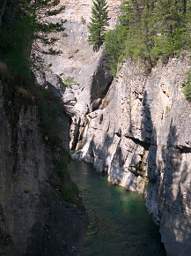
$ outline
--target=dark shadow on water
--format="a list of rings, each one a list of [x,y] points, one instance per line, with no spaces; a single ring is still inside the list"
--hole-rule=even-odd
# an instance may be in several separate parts
[[[164,256],[165,254],[162,246],[160,242],[160,236],[157,228],[148,214],[145,207],[145,203],[143,197],[135,193],[130,193],[121,188],[116,186],[112,186],[108,184],[106,178],[96,173],[92,166],[84,163],[75,162],[71,162],[69,169],[73,180],[79,187],[83,201],[88,213],[89,219],[89,224],[85,240],[84,246],[81,253],[82,256],[102,256],[106,255],[115,256]]]

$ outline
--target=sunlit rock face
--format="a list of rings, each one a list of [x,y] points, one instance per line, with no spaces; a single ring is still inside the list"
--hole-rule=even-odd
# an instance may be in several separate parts
[[[54,15],[47,15],[47,10],[39,13],[39,20],[43,23],[57,23],[61,24],[62,31],[49,33],[47,35],[48,40],[50,40],[51,44],[44,44],[41,39],[36,41],[33,46],[33,55],[35,59],[40,58],[42,63],[40,68],[40,72],[36,71],[36,77],[38,78],[38,82],[45,85],[48,83],[59,88],[61,83],[55,83],[55,75],[59,77],[62,82],[66,85],[65,93],[63,95],[63,100],[69,113],[74,113],[78,118],[83,114],[87,113],[91,107],[91,90],[93,83],[95,88],[96,74],[100,72],[102,73],[98,75],[103,77],[102,87],[98,89],[100,94],[104,91],[111,78],[107,71],[103,70],[98,70],[100,66],[104,65],[104,57],[101,49],[99,52],[94,52],[88,41],[88,26],[91,14],[92,0],[85,1],[81,0],[77,1],[61,0],[59,4],[50,10],[58,10],[62,8],[58,14]],[[109,0],[108,3],[110,29],[116,23],[121,1],[117,1]]]
[[[118,184],[132,191],[138,191],[145,194],[148,208],[160,226],[163,241],[165,245],[168,255],[188,255],[191,248],[191,197],[191,172],[190,168],[191,154],[191,138],[190,133],[191,121],[190,117],[191,109],[190,103],[185,100],[181,87],[185,79],[190,66],[189,58],[182,56],[183,57],[170,59],[166,65],[160,63],[153,69],[151,73],[145,73],[141,65],[135,64],[130,61],[125,62],[116,78],[112,83],[105,97],[100,100],[100,103],[96,110],[87,114],[76,130],[75,152],[74,157],[93,163],[98,171],[107,173],[108,179],[111,183]]]
[[[92,161],[97,170],[106,172],[111,183],[122,185],[134,191],[138,190],[143,191],[147,174],[143,170],[145,165],[144,161],[146,158],[147,142],[145,142],[145,147],[143,147],[144,142],[142,136],[142,132],[141,128],[142,122],[142,102],[144,91],[144,86],[146,78],[144,74],[135,66],[130,62],[124,65],[119,75],[111,85],[107,94],[102,100],[98,108],[86,116],[86,123],[85,128],[80,130],[83,134],[82,140],[78,141],[77,148],[79,157],[85,159]],[[136,166],[138,166],[142,159],[143,166],[140,166],[140,171],[144,174],[141,176],[136,174]],[[140,145],[136,142],[140,140]],[[133,86],[128,86],[129,83]]]

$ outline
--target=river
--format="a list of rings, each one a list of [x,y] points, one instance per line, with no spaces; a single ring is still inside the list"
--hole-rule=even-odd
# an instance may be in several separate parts
[[[83,247],[82,246],[81,256],[166,256],[162,245],[160,242],[160,236],[158,228],[153,222],[151,217],[147,212],[145,205],[143,196],[136,193],[128,192],[122,188],[108,184],[107,179],[96,173],[92,166],[85,163],[72,161],[69,166],[69,170],[73,181],[78,185],[83,202],[88,214],[89,220],[89,224],[87,230]]]

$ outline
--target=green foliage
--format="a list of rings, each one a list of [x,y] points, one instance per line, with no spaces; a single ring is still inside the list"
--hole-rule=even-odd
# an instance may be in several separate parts
[[[65,87],[69,87],[73,85],[77,85],[79,83],[76,81],[75,80],[73,77],[63,77],[62,80],[64,88]]]
[[[93,48],[96,52],[100,48],[104,41],[104,39],[106,27],[108,24],[108,8],[106,0],[95,0],[93,1],[92,14],[91,21],[88,28],[89,28],[89,42],[92,46],[93,44]]]
[[[106,35],[105,42],[105,46],[107,51],[107,55],[109,55],[108,62],[112,72],[112,74],[115,74],[117,72],[118,64],[119,63],[121,63],[124,57],[125,52],[124,50],[126,46],[126,40],[127,34],[126,27],[122,26],[117,26],[115,30],[113,31],[109,31]]]
[[[73,183],[67,171],[67,164],[70,160],[69,156],[68,156],[67,152],[62,152],[62,157],[60,157],[54,161],[55,171],[54,179],[57,193],[59,193],[62,198],[66,201],[74,204],[81,208],[82,204],[82,203],[79,197],[79,192],[77,187],[75,183]]]
[[[188,101],[191,101],[191,72],[189,72],[188,75],[187,80],[184,82],[183,87],[183,92],[185,96]]]
[[[29,58],[31,45],[32,35],[34,31],[34,21],[32,16],[31,15],[25,16],[26,15],[21,15],[13,24],[5,26],[2,27],[0,33],[1,40],[0,41],[0,56],[2,60],[6,62],[9,67],[14,74],[23,74],[21,75],[27,77],[31,74],[29,68],[30,64],[30,60]]]
[[[65,28],[63,28],[63,23],[65,22],[61,23],[57,22],[59,23],[44,23],[36,24],[36,30],[46,33],[54,32],[57,31],[55,32],[60,32],[65,30]]]
[[[52,7],[58,4],[60,2],[57,0],[54,1],[50,0],[44,0],[34,1],[24,0],[20,0],[15,8],[15,13],[13,13],[13,17],[8,18],[10,14],[9,11],[5,12],[4,17],[4,21],[0,29],[0,59],[6,63],[11,71],[12,74],[21,76],[27,79],[32,79],[31,66],[32,65],[30,56],[32,43],[38,32],[40,31],[44,34],[48,32],[59,31],[64,31],[63,25],[64,21],[61,23],[39,24],[37,19],[36,14],[39,9],[43,7]],[[61,10],[63,10],[63,6]],[[46,37],[44,40],[46,41]]]
[[[178,1],[174,0],[170,1],[166,0],[137,0],[136,3],[132,0],[125,0],[121,8],[121,13],[118,24],[114,30],[107,33],[105,42],[106,50],[108,57],[108,62],[113,74],[115,75],[118,66],[125,58],[130,57],[136,60],[136,59],[141,58],[147,65],[150,69],[160,57],[164,61],[170,56],[179,54],[182,49],[190,49],[191,43],[191,38],[190,34],[191,22],[190,12],[191,8],[191,0],[185,1]]]

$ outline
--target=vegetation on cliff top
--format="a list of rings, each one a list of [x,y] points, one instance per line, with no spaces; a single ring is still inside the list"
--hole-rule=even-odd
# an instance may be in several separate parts
[[[113,74],[115,75],[119,66],[125,58],[130,57],[136,60],[139,59],[143,60],[149,70],[154,66],[158,59],[165,61],[171,56],[178,55],[180,51],[190,49],[191,45],[191,38],[190,34],[191,24],[191,0],[171,0],[173,1],[165,0],[139,0],[135,1],[131,0],[125,0],[122,5],[118,24],[114,30],[110,31],[106,34],[105,42],[106,50],[108,56],[109,64]]]

